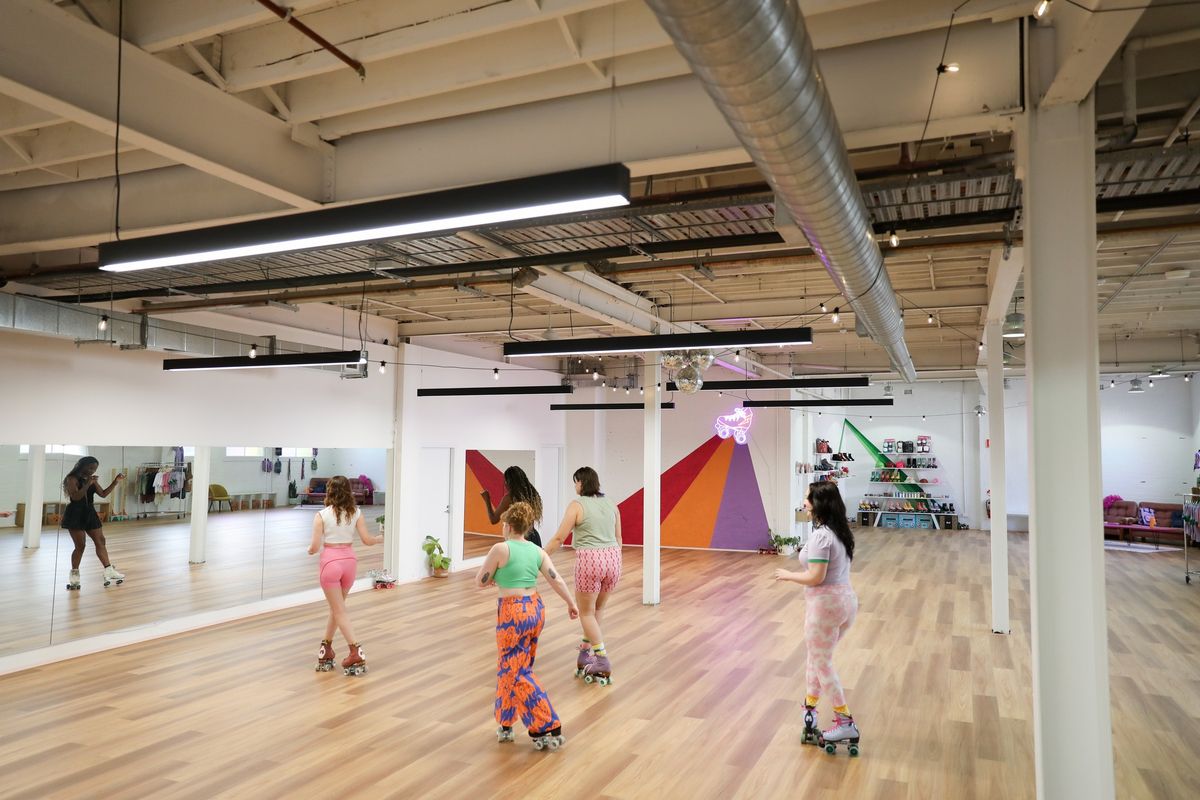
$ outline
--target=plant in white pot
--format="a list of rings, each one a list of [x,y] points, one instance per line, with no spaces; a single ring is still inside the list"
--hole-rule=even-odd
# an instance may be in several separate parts
[[[385,515],[381,515],[375,518],[375,522],[379,525],[380,533],[385,533]]]
[[[772,534],[770,538],[771,545],[775,548],[778,553],[787,556],[793,555],[796,549],[797,539]]]
[[[427,536],[421,546],[427,557],[427,561],[432,573],[436,577],[447,577],[452,560],[445,554],[439,540],[431,536]]]

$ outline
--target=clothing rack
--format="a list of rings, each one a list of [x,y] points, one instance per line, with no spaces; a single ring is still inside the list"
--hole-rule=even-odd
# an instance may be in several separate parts
[[[187,515],[187,498],[191,476],[191,463],[161,462],[143,462],[137,465],[132,489],[135,505],[134,518],[143,519],[155,516],[163,516],[174,515],[178,520]],[[160,498],[164,496],[168,499],[178,499],[178,508],[159,509]],[[144,498],[152,493],[148,489],[153,489],[154,499],[150,500]],[[149,480],[154,482],[147,487]]]
[[[1184,537],[1185,583],[1190,584],[1192,575],[1200,575],[1200,570],[1190,570],[1189,551],[1194,544],[1200,544],[1200,500],[1193,500],[1183,503],[1184,531]]]

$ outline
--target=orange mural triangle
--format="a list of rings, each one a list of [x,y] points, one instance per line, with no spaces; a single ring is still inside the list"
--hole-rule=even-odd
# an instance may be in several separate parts
[[[665,546],[688,547],[706,547],[710,544],[721,503],[730,465],[734,450],[734,442],[732,438],[722,442],[661,525],[661,544]]]
[[[485,504],[480,494],[483,488],[472,467],[468,464],[466,471],[464,510],[464,530],[469,532],[500,535],[502,526],[498,523],[493,525],[488,518]],[[499,502],[499,498],[493,497],[493,503]]]

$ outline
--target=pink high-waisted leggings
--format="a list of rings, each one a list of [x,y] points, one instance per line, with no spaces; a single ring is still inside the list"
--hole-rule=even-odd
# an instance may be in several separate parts
[[[807,695],[814,697],[828,696],[835,708],[847,705],[845,695],[832,661],[834,648],[854,621],[858,607],[858,598],[849,584],[832,584],[806,588],[805,594],[806,602],[805,633],[807,652]]]

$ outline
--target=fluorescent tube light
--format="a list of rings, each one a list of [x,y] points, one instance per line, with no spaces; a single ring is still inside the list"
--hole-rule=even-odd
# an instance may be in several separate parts
[[[256,357],[244,356],[201,358],[169,359],[163,361],[163,371],[194,371],[240,369],[256,369],[286,367],[312,367],[346,365],[358,365],[365,362],[365,352],[356,351],[325,351],[305,353],[260,355]]]
[[[571,214],[629,204],[629,170],[622,165],[614,164],[522,179],[321,210],[210,228],[100,244],[98,261],[102,270],[118,272],[175,266],[399,238],[443,231],[452,231],[540,217]]]
[[[608,410],[644,410],[645,403],[586,403],[584,404],[550,404],[550,410],[555,411]],[[676,407],[674,402],[664,402],[660,404],[660,408],[666,410],[672,410]]]
[[[699,391],[728,391],[761,389],[765,390],[774,389],[860,388],[870,386],[869,378],[864,376],[855,377],[746,380],[716,381],[706,381]],[[667,382],[667,392],[679,390],[674,382]]]
[[[601,354],[651,352],[673,350],[718,349],[744,348],[769,345],[808,345],[812,343],[811,327],[676,334],[623,336],[549,341],[513,342],[503,344],[504,357],[571,356],[583,354]]]
[[[842,400],[746,400],[742,402],[742,407],[828,407],[879,406],[894,406],[894,398],[876,398],[874,399]]]
[[[571,394],[574,390],[573,386],[558,384],[551,385],[501,386],[426,388],[417,390],[417,397],[475,396],[498,395]]]

